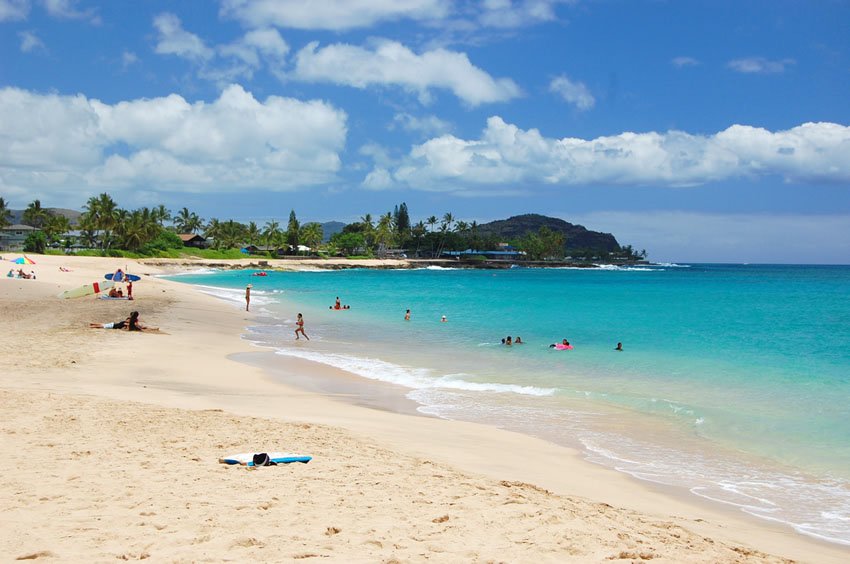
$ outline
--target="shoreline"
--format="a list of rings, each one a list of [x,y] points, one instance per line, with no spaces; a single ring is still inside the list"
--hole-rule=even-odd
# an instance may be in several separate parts
[[[375,380],[317,361],[294,356],[276,354],[275,347],[259,345],[265,352],[231,354],[230,359],[261,368],[275,380],[304,391],[317,394],[335,401],[385,412],[452,422],[463,422],[546,442],[558,448],[568,449],[579,462],[625,478],[637,487],[674,499],[681,503],[772,528],[779,534],[797,535],[815,543],[847,550],[850,558],[850,545],[815,534],[809,534],[795,530],[790,523],[748,513],[745,506],[694,493],[689,486],[669,484],[649,479],[642,479],[625,470],[619,469],[607,463],[592,460],[594,455],[577,439],[565,442],[552,435],[498,425],[494,422],[462,417],[454,418],[441,417],[419,410],[426,405],[406,397],[411,388],[379,380]],[[620,434],[629,426],[628,418],[633,416],[624,411],[605,405],[605,410],[618,415],[618,422],[610,428],[604,427],[605,432]],[[635,420],[641,432],[656,437],[658,422]],[[778,466],[753,457],[749,462],[759,467],[763,464],[774,471]],[[731,458],[735,453],[727,448],[723,453]],[[299,372],[309,372],[309,376],[298,375]],[[782,468],[786,473],[792,470]],[[625,416],[627,421],[620,421]]]
[[[428,267],[491,270],[501,270],[513,268],[560,268],[593,269],[612,267],[631,267],[652,266],[648,261],[608,263],[597,264],[580,261],[509,261],[498,259],[481,260],[384,258],[365,259],[294,257],[276,259],[255,257],[240,259],[208,259],[197,257],[187,257],[178,259],[143,258],[138,260],[139,264],[181,271],[187,267],[204,268],[217,268],[233,270],[250,269],[281,271],[366,269],[416,269]]]
[[[14,503],[6,549],[10,555],[48,551],[61,558],[147,553],[154,558],[263,557],[284,522],[300,536],[290,546],[339,559],[422,558],[425,553],[451,559],[477,559],[601,561],[610,558],[640,558],[640,553],[682,561],[780,561],[759,550],[811,562],[843,561],[850,553],[839,547],[728,512],[714,511],[650,490],[630,478],[581,460],[576,452],[544,441],[475,424],[365,409],[280,384],[260,369],[235,362],[231,355],[257,351],[239,336],[253,316],[178,283],[146,277],[133,288],[144,321],[162,327],[163,335],[88,330],[82,323],[121,317],[129,304],[55,300],[57,291],[133,260],[34,256],[38,281],[6,280],[1,283],[5,354],[28,350],[28,357],[3,371],[0,382],[12,430],[1,439],[8,453],[28,447],[27,457],[62,460],[62,470],[47,463],[21,473],[7,460],[3,489]],[[249,474],[223,471],[209,460],[215,452],[278,442],[281,434],[262,431],[283,426],[298,448],[321,454],[305,467],[260,470],[264,488]],[[289,488],[311,487],[315,496],[291,509],[273,501],[250,531],[233,531],[213,516],[232,495],[220,483],[267,500],[272,493],[268,480],[286,480]],[[112,508],[122,517],[105,526],[105,541],[82,528],[101,502],[78,491],[82,483],[107,490],[106,499],[131,499]],[[174,485],[167,480],[176,462],[180,486],[208,498],[208,507],[184,507],[159,500]],[[365,515],[358,503],[338,500],[385,499],[388,486],[396,502]],[[48,499],[73,500],[80,506],[70,513],[49,503],[32,503],[28,497],[50,491]],[[111,473],[79,460],[86,451],[108,453]],[[189,461],[167,459],[176,438],[179,452],[202,445]],[[411,514],[433,505],[423,521],[399,523],[393,516]],[[119,431],[132,432],[131,448],[107,440]],[[152,537],[128,516],[164,527]],[[137,463],[138,449],[163,458],[163,463]],[[162,274],[160,269],[135,263],[132,272]],[[163,428],[143,413],[158,413],[171,423]],[[362,524],[384,534],[375,545]],[[74,273],[59,275],[58,265],[70,266]],[[77,425],[89,425],[83,434],[74,432]],[[482,513],[487,525],[473,526]],[[452,505],[451,495],[467,501]],[[243,436],[242,443],[224,437]]]

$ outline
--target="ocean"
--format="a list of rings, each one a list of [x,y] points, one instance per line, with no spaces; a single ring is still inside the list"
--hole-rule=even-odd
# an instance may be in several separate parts
[[[428,268],[415,270],[271,271],[264,277],[251,276],[253,271],[200,271],[173,278],[244,307],[244,286],[252,282],[252,309],[261,313],[245,337],[279,353],[340,367],[362,377],[400,385],[425,415],[480,422],[580,448],[588,459],[645,480],[685,489],[698,496],[737,507],[755,516],[787,524],[801,533],[850,546],[850,266],[664,264],[648,266],[587,269],[539,269],[479,270]],[[294,339],[294,318],[302,312],[310,342]],[[574,349],[561,351],[548,346],[567,338]],[[338,295],[349,310],[329,310]],[[500,343],[508,335],[525,343],[508,347]]]

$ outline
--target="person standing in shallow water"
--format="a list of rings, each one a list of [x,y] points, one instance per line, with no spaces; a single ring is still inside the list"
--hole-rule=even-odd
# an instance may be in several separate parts
[[[410,321],[411,313],[410,314],[410,309],[407,309],[405,314],[404,319],[406,321]]]
[[[246,287],[245,297],[246,303],[246,311],[249,311],[250,299],[250,294],[252,286],[253,285],[249,284]]]
[[[308,340],[310,340],[304,331],[304,322],[302,314],[298,312],[296,323],[297,328],[295,330],[296,340],[300,340],[299,333],[300,333]]]

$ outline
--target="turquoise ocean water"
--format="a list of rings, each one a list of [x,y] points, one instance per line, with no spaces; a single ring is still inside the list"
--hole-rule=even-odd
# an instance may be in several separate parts
[[[850,266],[680,265],[668,264],[634,268],[470,270],[439,269],[272,272],[266,277],[250,277],[251,271],[204,271],[174,278],[242,305],[245,284],[253,283],[252,308],[262,313],[247,336],[284,354],[330,364],[370,379],[400,384],[423,413],[446,418],[477,421],[534,435],[582,449],[588,459],[643,479],[686,489],[699,496],[732,505],[754,515],[785,523],[802,533],[850,545]],[[311,341],[294,341],[294,317],[302,311]],[[566,337],[575,347],[570,351],[555,351],[547,346]],[[523,337],[524,345],[504,346],[499,341],[507,335]],[[329,311],[337,295],[351,310]],[[402,320],[409,307],[413,319]],[[612,350],[622,341],[624,352]]]

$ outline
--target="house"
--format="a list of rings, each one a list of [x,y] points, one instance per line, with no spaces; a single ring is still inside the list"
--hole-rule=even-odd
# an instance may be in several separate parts
[[[5,251],[18,251],[23,250],[25,240],[30,234],[40,230],[30,226],[19,224],[13,224],[0,229],[0,250]]]
[[[178,235],[182,241],[185,247],[201,248],[205,248],[208,246],[207,241],[204,237],[198,234],[192,233],[185,234],[180,234]]]

